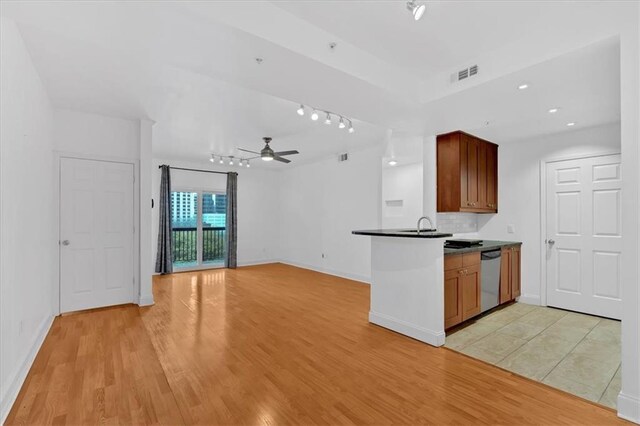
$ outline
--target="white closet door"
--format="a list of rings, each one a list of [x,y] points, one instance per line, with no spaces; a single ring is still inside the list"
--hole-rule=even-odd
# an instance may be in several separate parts
[[[134,238],[134,203],[133,196],[134,170],[132,164],[65,158],[61,160],[60,227],[60,299],[61,313],[133,302],[134,274],[133,256]]]

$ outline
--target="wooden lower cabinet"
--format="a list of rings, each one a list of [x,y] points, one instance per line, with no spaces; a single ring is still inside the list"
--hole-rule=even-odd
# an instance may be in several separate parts
[[[462,309],[461,286],[462,284],[461,275],[458,270],[451,270],[449,271],[445,271],[444,290],[444,294],[445,304],[444,308],[445,314],[445,329],[449,328],[463,321]]]
[[[444,283],[444,317],[445,329],[448,329],[481,313],[481,259],[480,252],[455,255],[446,255],[444,263],[445,272]],[[501,266],[499,304],[510,302],[521,295],[521,246],[509,246],[501,249]]]
[[[464,269],[462,276],[462,282],[461,286],[462,292],[462,320],[464,321],[481,313],[481,285],[480,264],[477,264]]]
[[[452,327],[470,318],[479,314],[481,309],[481,283],[480,252],[460,255],[449,255],[445,257],[445,273],[444,294],[445,304],[444,308],[445,314],[445,329]]]
[[[521,246],[512,246],[510,247],[503,247],[501,251],[501,263],[500,286],[500,303],[505,303],[515,299],[521,295]]]

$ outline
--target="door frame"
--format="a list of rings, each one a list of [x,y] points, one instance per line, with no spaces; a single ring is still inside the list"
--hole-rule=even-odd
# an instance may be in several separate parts
[[[226,195],[226,190],[222,189],[219,190],[215,189],[204,189],[199,187],[185,186],[181,186],[176,188],[171,187],[171,192],[190,192],[198,194],[197,225],[197,260],[198,264],[196,266],[192,266],[177,268],[174,267],[174,273],[208,270],[211,269],[225,269],[225,263],[219,266],[212,264],[208,265],[202,264],[202,252],[200,251],[203,241],[202,211],[203,203],[203,193],[224,194]],[[225,257],[227,248],[225,242]]]
[[[139,181],[140,183],[140,161],[126,158],[77,153],[58,151],[54,151],[53,156],[53,169],[55,226],[54,224],[55,238],[52,244],[56,246],[54,249],[57,254],[57,262],[55,262],[54,281],[52,300],[53,315],[57,316],[61,314],[61,247],[60,243],[61,239],[61,209],[61,162],[62,158],[71,159],[116,163],[129,164],[133,166],[133,215],[134,231],[132,236],[133,240],[133,271],[134,273],[131,303],[139,303],[140,293],[140,189]]]
[[[545,241],[547,233],[547,222],[546,218],[547,206],[547,193],[546,189],[547,183],[547,165],[553,163],[575,160],[580,160],[615,155],[620,155],[622,161],[622,156],[620,150],[606,151],[588,154],[572,155],[553,157],[549,159],[544,159],[540,161],[540,213],[540,239],[539,243],[540,261],[540,306],[547,306],[547,264],[546,255],[547,245]]]

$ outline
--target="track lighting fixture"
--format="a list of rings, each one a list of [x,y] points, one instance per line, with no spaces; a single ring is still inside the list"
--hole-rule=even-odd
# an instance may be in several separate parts
[[[249,168],[250,168],[250,161],[248,160],[246,160],[246,167]]]
[[[230,167],[236,164],[240,167],[244,166],[249,167],[249,160],[241,157],[231,156],[226,156],[211,154],[209,161],[214,163],[218,157],[218,163],[221,165],[228,164]]]
[[[415,21],[417,21],[421,19],[424,14],[426,10],[426,5],[424,4],[419,4],[415,2],[417,1],[412,0],[408,1],[407,0],[406,8],[411,12],[413,16]]]
[[[318,109],[307,106],[305,107],[302,103],[297,110],[298,115],[302,116],[305,115],[306,110],[305,108],[309,108],[312,112],[310,115],[311,120],[318,121],[320,116],[320,113],[325,114],[325,118],[324,123],[328,125],[333,123],[333,115],[337,120],[339,117],[338,124],[338,128],[343,129],[347,128],[347,122],[348,124],[348,129],[347,129],[349,133],[354,133],[354,129],[353,127],[352,120],[341,115],[331,111]]]

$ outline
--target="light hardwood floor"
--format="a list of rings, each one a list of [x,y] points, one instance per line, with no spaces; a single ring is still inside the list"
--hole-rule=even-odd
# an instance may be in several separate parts
[[[366,285],[290,266],[277,264],[243,268],[179,274],[154,279],[155,307],[118,307],[56,318],[6,424],[280,424],[613,424],[621,422],[612,411],[441,347],[436,348],[373,325],[367,322],[369,290]]]

